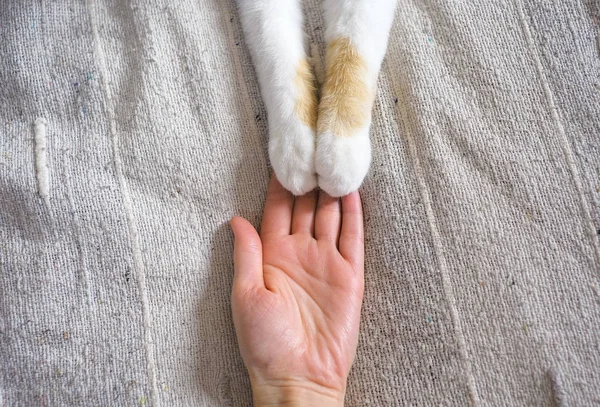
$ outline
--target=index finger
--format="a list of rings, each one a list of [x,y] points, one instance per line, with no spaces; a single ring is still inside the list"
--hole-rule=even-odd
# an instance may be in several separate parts
[[[292,194],[284,188],[273,174],[269,183],[261,227],[260,234],[263,237],[268,234],[278,235],[282,236],[290,234],[291,230],[292,213],[294,198]]]
[[[355,266],[364,267],[364,229],[362,205],[359,193],[356,191],[348,195],[342,197],[342,223],[339,244],[339,250],[343,257]]]

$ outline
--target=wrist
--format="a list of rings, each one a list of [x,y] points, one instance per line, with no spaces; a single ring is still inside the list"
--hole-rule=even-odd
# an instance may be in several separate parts
[[[260,379],[251,377],[254,407],[273,407],[277,406],[302,407],[306,406],[339,407],[344,405],[345,389],[339,390],[321,385],[310,381],[293,379],[271,380],[267,381]]]

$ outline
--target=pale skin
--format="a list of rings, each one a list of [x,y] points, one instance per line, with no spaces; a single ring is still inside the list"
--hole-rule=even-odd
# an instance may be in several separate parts
[[[244,218],[234,217],[230,223],[235,235],[234,258],[235,271],[232,292],[232,313],[241,354],[250,376],[255,406],[343,406],[347,379],[356,352],[360,314],[364,285],[364,241],[362,209],[359,194],[355,192],[340,198],[332,198],[324,192],[313,191],[303,196],[293,197],[273,176],[269,185],[260,233]]]

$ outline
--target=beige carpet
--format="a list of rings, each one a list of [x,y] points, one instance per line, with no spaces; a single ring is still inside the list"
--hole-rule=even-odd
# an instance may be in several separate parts
[[[236,213],[259,223],[269,174],[265,112],[233,0],[39,1],[5,1],[0,7],[0,406],[247,406],[251,392],[236,344],[229,307],[232,266],[232,236],[225,222]],[[504,1],[402,0],[399,4],[374,109],[372,134],[375,160],[362,188],[367,232],[366,293],[358,354],[348,385],[347,406],[437,405],[526,406],[600,406],[600,26],[600,4],[595,0],[508,0]],[[307,30],[311,41],[323,49],[323,27],[317,0],[307,3]]]

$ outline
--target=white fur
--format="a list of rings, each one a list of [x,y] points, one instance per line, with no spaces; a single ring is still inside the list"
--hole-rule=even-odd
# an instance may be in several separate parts
[[[363,79],[370,90],[374,93],[376,89],[377,78],[387,46],[388,37],[392,22],[397,0],[324,0],[324,17],[326,25],[325,38],[327,43],[342,37],[349,38],[367,65],[368,71]],[[353,135],[348,137],[326,133],[318,135],[315,160],[319,186],[332,196],[343,196],[359,188],[370,167],[371,157],[371,148],[369,134],[371,119],[370,115],[364,127],[357,129]]]
[[[319,135],[318,141],[318,145],[315,157],[317,171],[318,175],[319,187],[334,197],[338,197],[343,196],[359,188],[370,166],[371,152],[371,144],[368,135],[368,126],[364,133],[350,137],[340,137],[327,132]]]
[[[317,185],[317,173],[319,186],[333,196],[342,196],[358,189],[370,167],[371,151],[369,136],[370,116],[366,125],[347,137],[326,133],[318,135],[315,149],[315,132],[300,121],[294,112],[294,104],[297,97],[294,82],[298,60],[307,58],[302,29],[302,13],[299,0],[237,0],[247,43],[251,51],[268,114],[270,137],[269,152],[272,165],[279,180],[288,189],[296,195],[308,192]],[[378,74],[385,52],[397,0],[323,0],[323,8],[326,27],[325,36],[327,43],[341,37],[349,38],[367,64],[368,72],[363,80],[371,90],[375,90]]]
[[[284,187],[297,195],[301,195],[317,187],[317,181],[314,163],[315,132],[298,118],[294,112],[297,92],[294,82],[297,72],[298,63],[302,58],[307,59],[302,28],[302,12],[298,0],[238,0],[238,6],[246,40],[252,55],[269,121],[269,153],[272,165],[277,177]]]

